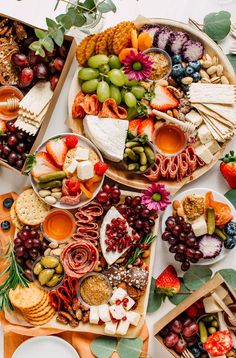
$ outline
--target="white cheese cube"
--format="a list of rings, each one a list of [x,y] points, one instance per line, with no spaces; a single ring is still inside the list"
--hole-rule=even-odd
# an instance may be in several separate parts
[[[218,143],[216,140],[212,140],[204,145],[206,146],[206,147],[212,154],[213,155],[221,149],[220,145]]]
[[[82,180],[86,180],[92,178],[94,175],[94,166],[92,162],[90,161],[82,161],[77,164],[77,174],[78,178]]]
[[[205,235],[207,232],[207,224],[205,220],[204,215],[202,215],[192,223],[192,229],[196,237],[200,236]]]
[[[126,313],[127,320],[129,321],[131,325],[137,326],[139,322],[140,318],[140,314],[136,312],[132,311],[130,311]]]
[[[116,329],[118,324],[118,322],[115,323],[111,321],[110,322],[106,322],[105,324],[105,328],[104,330],[106,334],[114,335],[116,333]]]
[[[203,120],[201,115],[196,111],[194,110],[192,110],[185,115],[186,120],[190,122],[196,126],[196,127],[200,126]]]
[[[108,304],[103,304],[98,306],[99,317],[103,322],[107,322],[111,321],[110,312],[109,313],[109,308]]]
[[[123,320],[120,321],[117,329],[116,334],[123,335],[125,335],[127,333],[130,323],[127,319],[125,321]]]
[[[224,287],[220,285],[221,286],[218,286],[215,290],[215,291],[219,297],[223,300],[228,294],[228,292]]]
[[[195,151],[197,156],[201,159],[207,164],[209,164],[214,158],[212,154],[208,148],[204,145],[201,145],[197,147],[196,146]]]
[[[90,307],[89,320],[90,324],[98,324],[99,320],[99,314],[98,307],[96,306],[92,306]]]
[[[198,136],[201,143],[204,144],[212,140],[213,138],[213,137],[210,131],[206,125],[204,124],[205,125],[201,125],[198,130]]]
[[[117,300],[119,300],[123,301],[123,300],[127,295],[127,291],[125,291],[125,290],[121,288],[117,288],[113,293],[110,299],[110,303],[113,304],[115,304]]]
[[[66,172],[70,174],[73,174],[77,168],[78,162],[74,159],[73,159],[70,165],[66,168]]]
[[[121,304],[119,305],[113,304],[115,305],[111,305],[109,308],[111,314],[114,319],[120,320],[124,317],[126,316],[126,312],[122,305]]]
[[[123,303],[124,308],[128,311],[134,306],[135,302],[131,297],[127,296],[126,299],[127,300],[128,300],[124,305]]]
[[[77,160],[88,160],[89,158],[89,148],[85,148],[77,147],[76,149],[74,158]]]
[[[210,296],[205,298],[204,297],[203,302],[204,308],[206,313],[213,313],[220,312],[222,309],[220,307],[215,301],[212,296]]]

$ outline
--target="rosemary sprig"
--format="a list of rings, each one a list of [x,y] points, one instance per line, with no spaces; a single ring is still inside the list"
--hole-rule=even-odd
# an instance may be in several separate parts
[[[2,265],[1,261],[3,261],[4,260],[6,264],[6,268],[0,273],[0,278],[2,277],[6,274],[8,274],[8,276],[5,281],[1,286],[0,284],[0,312],[5,306],[5,308],[13,310],[13,308],[10,301],[8,296],[10,289],[14,289],[19,285],[23,286],[24,287],[28,287],[28,280],[23,276],[24,272],[23,268],[18,264],[16,260],[12,243],[10,239],[9,240],[5,254],[0,257],[0,266]]]
[[[150,246],[153,241],[157,238],[157,236],[152,234],[148,234],[150,235],[145,236],[138,241],[137,244],[141,246],[140,247],[138,246],[135,250],[132,256],[133,257],[130,257],[125,266],[126,267],[129,265],[134,263],[140,255],[144,252],[146,248]]]

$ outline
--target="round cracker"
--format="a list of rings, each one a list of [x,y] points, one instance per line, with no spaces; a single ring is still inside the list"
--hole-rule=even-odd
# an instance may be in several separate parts
[[[122,49],[130,47],[131,43],[131,30],[135,28],[134,24],[132,22],[126,21],[128,22],[123,22],[118,25],[116,30],[115,33],[113,41],[113,50],[116,55],[118,55],[121,51]]]
[[[16,213],[15,207],[16,203],[15,201],[11,207],[10,212],[10,214],[11,220],[13,224],[18,230],[22,230],[24,225],[19,219]]]
[[[30,283],[28,287],[23,287],[19,285],[18,285],[15,290],[11,289],[10,288],[9,294],[9,298],[12,305],[20,310],[30,308],[32,308],[39,304],[42,300],[45,294],[45,291],[41,289],[34,283]]]
[[[43,319],[49,315],[52,311],[55,311],[51,305],[48,305],[48,306],[43,309],[45,310],[42,310],[42,311],[31,314],[23,314],[24,317],[31,320],[38,320]]]
[[[96,44],[100,34],[96,34],[94,35],[88,40],[85,51],[85,55],[87,60],[92,56],[95,55]]]
[[[50,206],[43,202],[37,195],[34,191],[33,189],[27,189],[19,195],[16,201],[16,205],[15,207],[16,213],[18,217],[21,222],[27,225],[37,225],[41,224],[44,220],[50,208]]]
[[[45,291],[45,295],[42,299],[40,303],[32,308],[22,309],[21,308],[22,313],[26,314],[26,315],[30,314],[29,315],[39,311],[39,310],[43,309],[49,305],[50,305],[49,297],[48,296],[46,292]]]
[[[80,43],[77,47],[76,52],[76,56],[78,63],[82,66],[84,66],[87,61],[86,54],[86,47],[89,40],[91,39],[92,35],[88,35],[90,36],[85,37]]]
[[[26,317],[24,317],[27,322],[34,326],[39,326],[43,325],[47,323],[52,319],[55,314],[55,310],[53,308],[46,316],[37,320],[38,319],[29,319]]]

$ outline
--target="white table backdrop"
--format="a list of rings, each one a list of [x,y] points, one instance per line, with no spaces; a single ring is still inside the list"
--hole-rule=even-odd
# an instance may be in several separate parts
[[[226,5],[221,5],[215,0],[115,0],[117,7],[117,12],[107,15],[104,20],[104,28],[112,26],[121,21],[134,19],[140,14],[147,17],[159,17],[175,19],[186,23],[190,17],[201,23],[205,15],[212,11],[227,10],[231,12],[233,21],[236,22],[236,0]],[[60,3],[55,14],[54,9],[56,2],[55,0],[0,0],[0,13],[8,14],[40,27],[45,26],[45,16],[53,17],[64,9],[65,3]],[[66,132],[66,127],[64,123],[67,113],[67,95],[76,65],[74,61],[63,88],[46,133],[45,138],[55,134],[55,128],[57,128],[57,132]],[[153,336],[153,324],[171,309],[173,305],[167,300],[156,313],[146,315],[150,333],[149,348],[150,355],[154,358],[169,358],[172,356],[163,349]],[[218,191],[224,193],[228,190],[228,186],[222,178],[219,172],[219,167],[218,163],[215,167],[196,181],[186,186],[186,189],[197,187],[207,187]],[[24,178],[4,168],[0,167],[0,194],[9,191],[18,190],[26,183]],[[158,240],[156,255],[153,271],[154,278],[172,261],[178,269],[178,265],[165,249],[161,240]],[[226,259],[210,267],[215,271],[222,268],[232,268],[236,269],[235,253],[230,253]],[[229,37],[220,44],[226,53],[227,53],[233,38]],[[3,358],[3,344],[1,331],[0,327],[0,358]],[[236,137],[232,142],[230,148],[236,148]]]

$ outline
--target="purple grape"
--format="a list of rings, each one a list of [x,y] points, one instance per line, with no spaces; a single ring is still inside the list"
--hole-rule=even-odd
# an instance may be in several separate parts
[[[171,236],[171,233],[166,231],[162,234],[162,240],[164,241],[168,241]]]
[[[181,253],[176,253],[175,256],[175,260],[180,262],[184,262],[186,258],[185,254]]]
[[[47,79],[48,75],[48,70],[45,64],[43,63],[38,63],[40,64],[36,64],[33,69],[34,73],[35,76],[39,79]]]
[[[187,271],[190,267],[190,262],[187,260],[185,261],[181,264],[181,270],[183,271]]]

